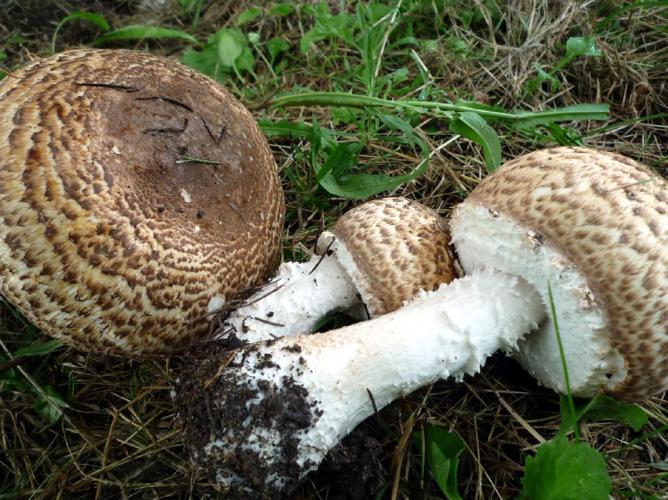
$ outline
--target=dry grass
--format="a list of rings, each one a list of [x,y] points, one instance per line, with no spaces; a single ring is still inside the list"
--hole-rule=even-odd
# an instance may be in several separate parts
[[[627,11],[600,29],[609,12],[630,2],[512,0],[501,4],[500,23],[487,8],[473,27],[464,25],[454,6],[442,18],[423,23],[424,36],[439,42],[421,58],[438,92],[511,108],[535,109],[586,102],[604,102],[612,106],[609,123],[580,123],[574,126],[590,146],[616,150],[666,173],[668,145],[668,46],[665,42],[668,10],[662,6]],[[70,406],[59,421],[51,426],[33,409],[34,391],[0,391],[0,498],[156,498],[216,496],[214,488],[191,467],[183,447],[168,390],[179,360],[133,362],[63,349],[52,355],[29,359],[17,368],[20,379],[42,386],[53,385]],[[411,436],[429,422],[456,431],[468,445],[460,469],[460,490],[466,498],[510,498],[518,495],[525,454],[553,436],[560,425],[558,396],[537,386],[514,362],[496,355],[479,375],[460,384],[441,382],[390,406],[364,425],[363,432],[380,443],[379,460],[391,491],[399,498],[434,498],[440,493],[428,473],[423,473]],[[175,8],[157,13],[136,8],[134,1],[0,1],[0,48],[7,52],[6,68],[20,67],[34,56],[48,54],[53,25],[68,12],[81,8],[102,13],[116,26],[146,21],[189,30],[189,20]],[[263,110],[264,97],[297,86],[318,89],[347,88],[342,67],[348,48],[320,44],[306,56],[293,49],[279,76],[258,63],[256,76],[246,75],[246,80],[230,79],[229,87],[257,112],[258,118],[318,121],[343,133],[360,134],[360,126],[338,122],[329,109]],[[616,423],[602,422],[581,424],[582,437],[606,455],[616,497],[663,498],[668,488],[668,440],[665,433],[646,437]],[[298,141],[281,141],[271,144],[285,181],[288,213],[284,244],[286,258],[300,258],[311,249],[320,229],[352,205],[350,201],[332,198],[316,187],[306,151],[309,145]],[[446,214],[486,174],[478,148],[459,138],[434,155],[427,174],[397,189],[394,194],[412,197]],[[569,36],[595,35],[602,57],[577,59],[557,75],[562,85],[559,91],[524,92],[526,82],[535,76],[534,61],[549,69],[563,56],[563,45]],[[369,137],[359,161],[373,170],[405,174],[420,161],[416,152]],[[320,471],[304,484],[294,498],[345,498],[336,463],[325,463]],[[233,21],[252,1],[222,1],[210,3],[195,31],[200,38]],[[1,348],[12,352],[39,336],[8,307],[2,307]],[[306,16],[274,20],[259,18],[247,30],[283,36],[294,48],[308,27]],[[500,129],[504,157],[510,158],[551,142],[533,135]],[[641,403],[651,418],[644,434],[668,424],[668,406],[665,394]],[[426,116],[417,129],[434,149],[451,138],[447,125]],[[89,44],[95,31],[75,25],[63,29],[60,48]],[[383,70],[389,73],[404,64],[413,77],[419,72],[415,59],[387,53]],[[470,50],[465,58],[449,50],[443,30],[438,31],[438,22],[449,25],[447,36],[465,40]],[[167,55],[178,55],[181,49],[178,44],[137,44]],[[492,2],[453,2],[488,5]]]

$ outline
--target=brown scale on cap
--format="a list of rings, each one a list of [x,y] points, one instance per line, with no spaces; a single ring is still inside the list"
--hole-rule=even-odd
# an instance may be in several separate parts
[[[140,52],[116,50],[76,50],[40,60],[6,77],[0,86],[0,292],[42,330],[78,348],[118,354],[145,355],[167,352],[191,342],[208,330],[207,306],[214,295],[228,299],[265,278],[275,265],[283,218],[283,198],[274,161],[267,144],[251,116],[241,104],[212,80],[175,62]]]
[[[415,297],[420,290],[434,290],[442,283],[447,283],[456,277],[455,260],[450,249],[450,236],[447,222],[434,210],[405,198],[386,198],[368,202],[349,211],[329,230],[346,246],[363,278],[363,283],[356,283],[366,301],[367,308],[372,315],[380,315],[400,308],[404,302]]]
[[[477,203],[504,214],[530,228],[571,261],[585,278],[597,305],[606,311],[608,335],[612,346],[624,356],[627,376],[612,392],[619,398],[638,399],[668,388],[668,205],[668,183],[643,165],[620,155],[583,148],[554,148],[529,154],[510,162],[481,183],[469,196],[466,203]]]

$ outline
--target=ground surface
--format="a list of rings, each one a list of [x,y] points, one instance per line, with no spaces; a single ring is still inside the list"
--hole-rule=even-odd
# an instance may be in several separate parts
[[[608,119],[515,129],[503,120],[494,124],[506,159],[546,145],[579,143],[624,153],[665,174],[668,163],[668,83],[667,6],[661,2],[595,2],[406,0],[372,4],[367,10],[334,0],[315,9],[316,2],[296,2],[297,9],[276,9],[278,2],[227,1],[181,2],[142,1],[6,0],[0,2],[0,70],[6,73],[38,57],[69,48],[92,45],[102,28],[90,19],[67,22],[52,41],[57,22],[82,9],[103,16],[113,29],[136,24],[163,26],[189,32],[203,42],[220,28],[234,29],[235,44],[251,55],[232,69],[200,62],[199,66],[215,75],[265,122],[317,123],[341,143],[361,144],[349,173],[409,174],[420,162],[424,150],[435,150],[426,173],[389,191],[414,198],[446,214],[486,173],[482,148],[450,131],[448,117],[390,107],[376,110],[323,107],[271,108],[271,95],[297,89],[353,91],[358,94],[446,102],[462,99],[513,110],[533,111],[580,103],[609,103]],[[9,307],[1,307],[0,326],[0,497],[160,498],[216,496],[216,489],[190,465],[168,393],[178,358],[142,362],[85,354],[67,348],[10,361],[24,347],[46,340]],[[431,424],[457,433],[466,444],[459,469],[459,490],[464,498],[511,498],[519,495],[525,458],[560,428],[559,397],[537,386],[514,362],[499,356],[492,359],[480,375],[461,384],[443,381],[395,403],[367,422],[294,494],[294,498],[348,498],[353,497],[438,498],[443,496],[422,460],[418,444]],[[667,492],[668,408],[664,394],[640,404],[650,418],[640,432],[602,418],[580,424],[581,438],[604,454],[616,497],[661,498]],[[320,230],[353,204],[348,191],[331,194],[317,183],[311,160],[312,136],[280,137],[266,125],[284,183],[288,208],[284,244],[285,259],[304,259]],[[191,43],[183,40],[161,39],[104,43],[181,58]],[[569,56],[568,39],[584,40],[585,49]],[[538,64],[546,80],[534,86]],[[408,132],[386,115],[397,117],[415,133]],[[192,63],[201,53],[185,53]],[[326,163],[327,151],[317,156]]]

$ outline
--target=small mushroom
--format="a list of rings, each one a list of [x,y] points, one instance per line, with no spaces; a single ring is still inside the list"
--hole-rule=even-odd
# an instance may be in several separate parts
[[[364,305],[361,316],[365,319],[397,309],[421,290],[433,290],[443,283],[455,278],[454,260],[449,247],[450,239],[446,221],[434,211],[419,203],[403,198],[384,198],[362,204],[344,214],[329,231],[322,232],[317,245],[318,254],[305,263],[288,262],[281,265],[275,278],[249,298],[245,305],[233,311],[224,322],[216,337],[244,342],[256,342],[311,331],[319,320],[328,313],[339,310],[348,310],[360,305]]]
[[[275,164],[266,141],[250,114],[234,97],[210,79],[173,61],[133,50],[75,50],[37,61],[4,78],[0,88],[0,294],[46,333],[80,349],[116,354],[147,355],[172,351],[207,333],[211,312],[240,291],[257,284],[272,272],[277,261],[283,217],[283,197]]]
[[[584,397],[602,392],[633,401],[668,389],[668,183],[641,165],[620,155],[581,148],[554,148],[530,154],[510,162],[482,182],[454,212],[452,222],[453,239],[468,276],[421,295],[397,311],[352,326],[317,335],[303,335],[247,346],[239,351],[208,359],[191,377],[182,377],[175,394],[186,426],[186,439],[196,462],[208,469],[217,482],[273,496],[291,490],[305,474],[316,468],[328,451],[365,418],[395,399],[436,380],[452,376],[458,380],[478,372],[487,357],[500,349],[514,353],[541,383],[563,393],[565,389],[550,307],[556,310],[573,392]],[[206,411],[208,418],[197,420],[192,415]]]

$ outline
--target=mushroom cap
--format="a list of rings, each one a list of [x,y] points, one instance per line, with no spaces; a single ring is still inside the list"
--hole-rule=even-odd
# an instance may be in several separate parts
[[[583,148],[558,147],[528,154],[508,163],[483,181],[454,212],[451,227],[462,267],[467,273],[489,265],[525,278],[540,291],[549,313],[548,280],[551,286],[572,385],[576,394],[589,395],[602,391],[627,400],[641,399],[668,388],[668,183],[646,167],[622,155]],[[564,391],[562,371],[552,320],[548,320],[540,332],[529,335],[521,343],[516,358],[544,385]],[[514,240],[504,235],[504,225],[513,225]],[[521,247],[527,251],[526,257],[508,257]],[[544,273],[533,264],[544,259]]]
[[[283,196],[275,164],[267,143],[249,112],[229,93],[212,80],[195,71],[170,60],[135,51],[113,50],[75,50],[37,61],[4,78],[0,90],[0,293],[43,331],[79,349],[116,354],[143,355],[163,353],[188,344],[207,332],[210,310],[266,277],[276,264],[283,219]]]
[[[448,283],[456,277],[455,261],[450,248],[450,236],[447,221],[435,211],[417,202],[402,197],[393,197],[374,200],[355,207],[343,215],[329,231],[335,238],[331,248],[337,252],[340,262],[351,277],[365,304],[370,315],[375,316],[396,310],[422,290],[433,291],[442,283]],[[330,247],[331,238],[324,237],[318,241],[318,250],[322,253]]]

